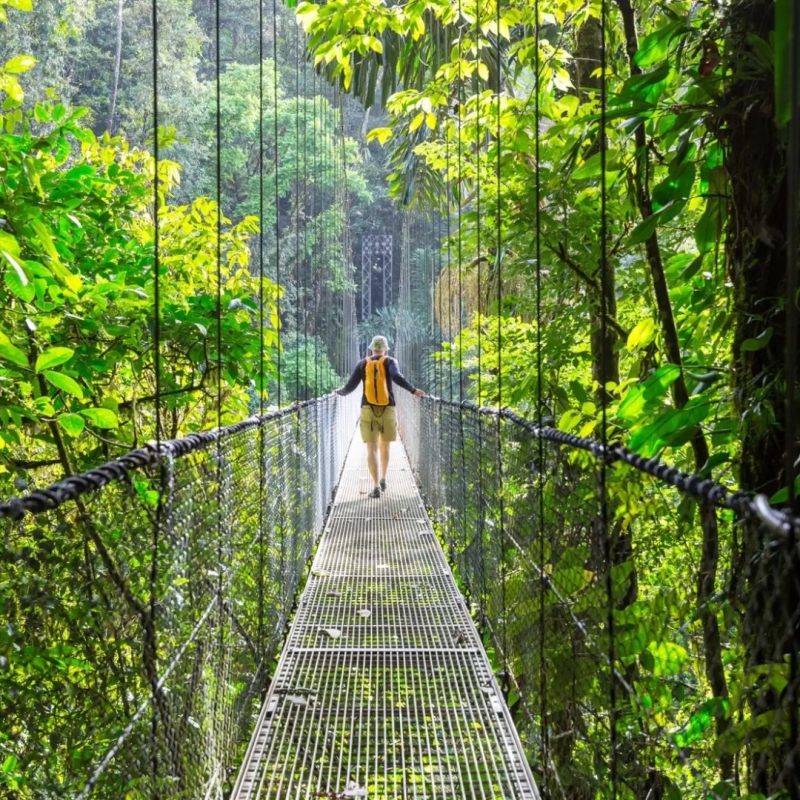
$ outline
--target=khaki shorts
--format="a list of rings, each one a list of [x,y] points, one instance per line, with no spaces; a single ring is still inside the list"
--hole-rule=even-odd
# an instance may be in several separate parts
[[[379,441],[391,442],[397,439],[396,407],[391,406],[377,406],[365,405],[361,407],[360,426],[362,440],[367,443],[371,443]]]

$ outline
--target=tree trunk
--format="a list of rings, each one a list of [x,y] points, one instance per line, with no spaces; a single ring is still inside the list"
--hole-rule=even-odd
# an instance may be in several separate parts
[[[761,66],[753,51],[754,36],[771,42],[775,25],[773,0],[741,0],[729,6],[727,51],[736,59],[733,65],[735,80],[720,103],[727,150],[726,165],[730,183],[726,251],[737,311],[733,348],[733,386],[741,440],[739,479],[741,488],[770,495],[785,485],[786,421],[784,363],[787,340],[783,298],[786,293],[786,167],[787,163],[786,134],[776,127],[773,71]],[[787,669],[787,653],[797,652],[800,639],[800,583],[797,550],[773,545],[756,524],[744,523],[741,561],[746,565],[746,601],[744,642],[750,667],[773,665],[776,672]],[[750,699],[752,717],[777,712],[789,717],[783,732],[776,725],[761,747],[752,747],[751,791],[773,796],[787,790],[797,798],[800,769],[797,733],[797,674],[780,695],[765,681]],[[756,350],[744,349],[743,343],[764,334],[769,328],[773,331],[766,345]]]
[[[107,129],[109,134],[113,134],[113,124],[116,104],[120,79],[122,51],[123,12],[124,0],[118,0],[117,17],[116,46],[114,72],[112,90],[110,101],[109,113],[107,123]]]

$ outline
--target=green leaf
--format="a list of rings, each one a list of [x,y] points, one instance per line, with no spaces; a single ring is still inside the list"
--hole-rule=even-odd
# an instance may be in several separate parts
[[[61,414],[57,419],[58,423],[63,427],[67,434],[74,438],[81,434],[85,426],[85,421],[78,413]]]
[[[654,666],[653,673],[658,677],[674,675],[682,671],[688,666],[689,658],[688,652],[681,646],[672,642],[663,642],[659,643],[652,643],[647,647],[654,659]]]
[[[0,343],[0,358],[10,361],[18,366],[28,368],[28,358],[24,352],[10,343]]]
[[[0,249],[7,251],[17,257],[20,257],[20,247],[18,242],[14,236],[4,231],[0,230]]]
[[[35,296],[35,290],[29,279],[25,269],[15,257],[5,250],[0,250],[0,253],[12,267],[4,272],[4,281],[10,292],[25,302],[31,302]]]
[[[750,338],[743,341],[741,345],[741,350],[748,352],[756,352],[766,347],[769,343],[773,334],[773,327],[769,327],[755,338]]]
[[[54,347],[43,352],[37,357],[36,366],[36,372],[41,372],[64,363],[72,357],[74,353],[73,349],[62,347]]]
[[[91,408],[87,409],[83,409],[79,412],[90,421],[94,425],[99,428],[109,429],[118,427],[118,420],[116,414],[111,410],[103,408]]]
[[[665,395],[668,389],[680,376],[680,368],[673,364],[665,364],[660,367],[641,384],[630,389],[626,394],[618,410],[618,415],[621,419],[632,420],[638,419],[646,404],[650,401]]]
[[[20,55],[10,59],[4,66],[4,70],[9,73],[18,74],[26,72],[32,68],[37,63],[37,59],[29,55]]]
[[[31,219],[29,223],[36,233],[36,237],[40,244],[56,265],[62,267],[59,255],[55,247],[51,234],[41,220],[37,219]]]
[[[640,43],[633,63],[644,69],[666,58],[673,36],[681,29],[685,29],[685,22],[681,20],[676,20],[646,36]]]
[[[784,503],[788,503],[788,486],[785,486],[769,498],[770,503],[775,504]],[[795,481],[795,497],[800,497],[800,474],[798,474]]]
[[[659,212],[654,214],[640,222],[632,232],[629,239],[630,244],[638,244],[647,241],[655,233],[659,220]]]
[[[42,374],[48,382],[57,388],[66,392],[80,399],[83,399],[83,391],[80,385],[72,378],[64,374],[51,371],[46,371]]]
[[[655,337],[656,329],[655,322],[650,318],[646,318],[636,325],[629,335],[627,342],[627,350],[632,351],[646,347]]]

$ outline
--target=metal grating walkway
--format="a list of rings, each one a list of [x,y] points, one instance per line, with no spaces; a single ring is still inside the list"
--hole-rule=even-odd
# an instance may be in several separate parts
[[[337,496],[324,532],[284,650],[235,787],[233,798],[381,798],[532,798],[539,797],[518,738],[474,626],[431,527],[401,444],[394,444],[386,494],[379,501],[365,496],[370,487],[363,444],[355,437],[346,461]]]

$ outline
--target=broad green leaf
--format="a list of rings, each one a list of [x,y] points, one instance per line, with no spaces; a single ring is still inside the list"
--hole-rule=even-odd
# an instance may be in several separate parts
[[[43,352],[37,357],[36,366],[36,371],[41,372],[64,363],[73,357],[74,351],[73,349],[63,347],[54,347]]]
[[[17,757],[13,754],[9,754],[3,762],[2,767],[2,773],[6,774],[12,772],[16,769],[18,761]]]
[[[679,30],[685,29],[686,25],[683,20],[675,20],[647,36],[639,43],[639,47],[634,58],[634,63],[644,69],[666,58],[672,39]]]
[[[4,281],[10,292],[25,302],[31,302],[35,296],[35,290],[29,279],[25,269],[15,257],[8,252],[4,250],[0,252],[5,259],[10,264],[10,269],[6,269],[4,273]]]
[[[32,0],[8,0],[8,5],[18,10],[25,12],[31,12],[33,9]]]
[[[627,350],[632,351],[643,348],[650,344],[655,337],[656,329],[655,323],[652,318],[646,318],[637,324],[628,336],[627,343]]]
[[[28,368],[28,359],[26,354],[21,350],[15,346],[9,343],[0,343],[0,358],[11,362],[21,367]]]
[[[620,418],[630,420],[638,419],[646,403],[650,401],[665,395],[668,389],[680,376],[680,369],[677,365],[665,364],[660,367],[640,385],[631,388],[626,394],[617,412]]]
[[[42,247],[54,262],[57,265],[63,269],[60,259],[51,235],[44,224],[38,219],[33,218],[28,222],[36,233],[36,237]]]
[[[103,408],[90,408],[79,410],[82,415],[98,428],[109,429],[118,427],[118,420],[116,414],[111,410]]]
[[[756,352],[766,347],[771,340],[773,333],[773,327],[769,327],[756,337],[744,340],[741,345],[741,350],[748,352]]]
[[[689,658],[688,652],[681,646],[672,642],[663,642],[659,643],[652,643],[648,646],[648,650],[654,658],[654,667],[653,672],[658,677],[674,675],[682,671],[688,666]]]
[[[79,399],[83,399],[83,391],[80,385],[72,378],[64,374],[51,371],[44,371],[43,374],[46,380],[55,387],[64,391],[74,396]]]
[[[71,413],[60,415],[57,419],[58,422],[71,437],[76,437],[81,434],[85,426],[85,421],[79,414]]]
[[[659,212],[653,214],[649,217],[643,220],[635,227],[630,236],[629,240],[630,244],[638,244],[647,241],[655,233],[659,220]]]
[[[0,230],[0,249],[8,252],[17,257],[20,257],[20,246],[16,238],[12,235],[4,231]]]
[[[4,68],[7,73],[18,74],[23,73],[29,70],[37,63],[37,59],[29,55],[20,55],[10,59],[5,65]]]
[[[782,504],[788,502],[788,486],[785,486],[769,498],[770,503],[775,504]],[[795,481],[795,492],[794,490],[795,497],[800,497],[800,474],[798,474]]]

